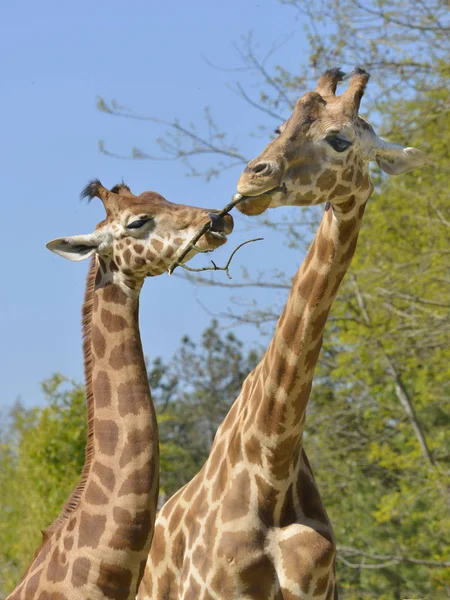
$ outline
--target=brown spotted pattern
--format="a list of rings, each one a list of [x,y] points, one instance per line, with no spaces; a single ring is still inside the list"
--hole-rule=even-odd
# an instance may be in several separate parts
[[[262,191],[239,206],[248,214],[258,214],[268,207],[287,203],[284,196],[291,194],[292,203],[303,205],[331,200],[332,208],[325,211],[313,243],[295,278],[284,310],[279,320],[272,340],[262,360],[244,382],[241,393],[218,431],[208,460],[198,475],[164,505],[157,517],[154,540],[138,596],[138,600],[185,600],[189,598],[219,600],[251,599],[266,600],[331,600],[337,598],[335,571],[335,544],[332,529],[302,444],[305,414],[328,313],[353,256],[366,202],[371,192],[365,165],[355,152],[341,160],[327,161],[327,155],[314,155],[312,138],[308,134],[308,123],[317,123],[319,111],[314,95],[306,98],[310,119],[301,105],[288,123],[289,131],[277,147],[277,141],[249,165],[240,182],[250,179],[251,167],[265,161],[273,166],[280,150],[284,171],[291,170],[288,190]],[[295,130],[304,136],[303,148],[294,135]],[[243,195],[249,190],[237,188]]]
[[[209,210],[172,204],[156,193],[148,192],[136,197],[123,183],[108,191],[96,179],[87,185],[82,195],[100,198],[106,211],[106,219],[99,224],[93,234],[53,240],[48,248],[69,258],[71,249],[76,253],[84,246],[98,251],[91,261],[82,313],[88,421],[88,436],[85,465],[79,482],[56,520],[43,534],[43,540],[34,561],[9,599],[44,600],[68,600],[73,597],[91,600],[130,600],[134,598],[143,575],[154,529],[159,483],[159,456],[156,418],[150,392],[138,325],[139,295],[145,278],[163,273],[175,256],[202,226],[211,221],[211,229],[196,243],[199,251],[210,251],[222,245],[234,226],[231,215],[212,221]]]
[[[350,263],[356,244],[363,211],[358,211],[367,198],[361,198],[344,219],[338,219],[332,210],[325,211],[318,232],[306,258],[296,277],[284,311],[277,325],[273,340],[260,363],[244,382],[241,393],[218,432],[209,458],[202,470],[191,482],[166,503],[157,517],[154,540],[138,596],[139,600],[170,600],[190,598],[235,599],[241,598],[298,600],[335,598],[335,546],[332,529],[302,445],[302,435],[306,410],[327,316],[341,281]]]

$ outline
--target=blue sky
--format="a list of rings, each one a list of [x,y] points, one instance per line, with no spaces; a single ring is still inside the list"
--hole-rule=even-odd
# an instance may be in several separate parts
[[[165,131],[155,125],[113,118],[96,110],[97,94],[166,120],[201,121],[204,107],[210,105],[220,125],[250,158],[258,153],[269,139],[250,137],[248,133],[260,123],[278,125],[246,104],[228,87],[239,78],[253,89],[254,81],[246,81],[247,74],[212,69],[202,57],[227,68],[240,64],[233,44],[251,29],[262,50],[289,33],[293,37],[274,55],[273,64],[279,63],[292,70],[307,57],[302,26],[289,7],[282,7],[276,0],[212,2],[208,0],[127,1],[26,2],[4,2],[0,14],[0,47],[3,58],[0,102],[2,118],[0,159],[2,167],[3,232],[3,270],[0,318],[1,387],[0,410],[20,397],[26,406],[43,402],[39,383],[56,371],[81,382],[82,364],[79,318],[87,263],[74,264],[48,252],[44,244],[52,238],[91,231],[103,217],[101,203],[83,204],[78,199],[81,188],[94,175],[109,187],[124,178],[136,194],[146,190],[158,191],[171,201],[218,208],[226,204],[234,192],[240,166],[211,182],[185,177],[185,169],[179,163],[120,160],[104,156],[97,148],[98,140],[103,138],[111,150],[126,154],[133,145],[152,153],[158,151],[155,139]],[[231,304],[226,290],[198,287],[164,275],[146,282],[141,299],[141,329],[145,353],[151,358],[160,355],[169,358],[185,332],[196,339],[211,320],[202,305],[217,314]],[[256,270],[276,266],[293,273],[301,258],[294,260],[278,240],[266,237],[265,241],[241,251],[235,258],[233,272],[237,279],[242,266]],[[223,262],[238,243],[265,231],[256,227],[246,231],[248,221],[237,216],[235,232],[227,245],[216,253],[215,260]],[[236,333],[248,343],[260,340],[255,329],[242,327]],[[192,267],[204,264],[205,258],[198,257]],[[260,302],[272,299],[267,293]],[[214,276],[223,280],[224,272]]]

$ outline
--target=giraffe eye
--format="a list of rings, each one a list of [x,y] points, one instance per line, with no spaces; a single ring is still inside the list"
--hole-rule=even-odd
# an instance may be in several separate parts
[[[151,220],[151,217],[142,217],[138,219],[129,223],[126,227],[128,229],[137,229],[143,226]]]
[[[326,138],[327,143],[336,151],[339,152],[344,152],[347,148],[351,146],[352,144],[353,143],[348,140],[335,136],[330,136]]]

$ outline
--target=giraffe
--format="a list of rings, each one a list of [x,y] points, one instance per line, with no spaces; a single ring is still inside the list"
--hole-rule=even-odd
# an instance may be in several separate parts
[[[238,193],[246,198],[238,207],[247,215],[260,214],[273,206],[327,204],[312,246],[294,279],[288,299],[269,346],[260,362],[244,381],[240,394],[217,432],[210,455],[201,471],[166,503],[157,516],[153,543],[138,595],[138,600],[230,600],[234,599],[283,600],[337,599],[335,571],[335,543],[332,527],[324,507],[303,446],[305,414],[328,313],[353,256],[366,203],[373,190],[368,171],[368,161],[374,158],[387,173],[404,172],[425,164],[427,160],[420,151],[390,144],[378,138],[369,123],[358,115],[359,104],[370,75],[360,69],[355,70],[346,91],[339,97],[334,94],[344,73],[334,68],[320,78],[315,92],[307,93],[299,99],[290,118],[280,127],[278,136],[246,167],[238,182]]]
[[[135,597],[149,550],[153,534],[159,487],[159,458],[157,425],[140,338],[138,319],[140,293],[145,277],[161,275],[167,268],[177,253],[205,223],[211,222],[210,230],[200,239],[189,257],[222,246],[233,227],[231,216],[220,217],[208,210],[173,204],[155,192],[146,192],[136,197],[123,183],[109,191],[94,179],[82,192],[83,196],[100,198],[106,211],[106,219],[97,225],[94,233],[56,239],[46,244],[50,250],[73,261],[91,258],[82,313],[86,388],[88,411],[88,436],[84,468],[79,482],[56,521],[43,534],[43,541],[23,579],[10,596],[9,600],[127,600]]]

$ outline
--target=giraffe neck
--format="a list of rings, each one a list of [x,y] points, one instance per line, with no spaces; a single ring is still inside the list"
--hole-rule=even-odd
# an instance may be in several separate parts
[[[331,306],[354,254],[366,200],[357,201],[352,197],[338,208],[327,207],[314,240],[294,280],[285,308],[277,324],[273,338],[262,360],[244,383],[236,408],[240,430],[244,432],[244,445],[247,449],[247,460],[258,463],[258,472],[263,472],[267,480],[288,481],[293,465],[300,454],[305,413],[310,394],[314,372],[322,344],[323,332]],[[229,427],[225,420],[224,429]]]
[[[89,597],[95,600],[118,597],[124,600],[134,598],[143,571],[153,535],[159,484],[158,436],[155,412],[151,398],[138,324],[139,290],[133,289],[119,279],[106,262],[100,260],[100,265],[91,265],[83,310],[85,366],[88,407],[88,440],[82,477],[57,520],[45,534],[43,543],[19,587],[26,590],[26,597],[32,599],[43,590],[68,593],[70,597]]]

